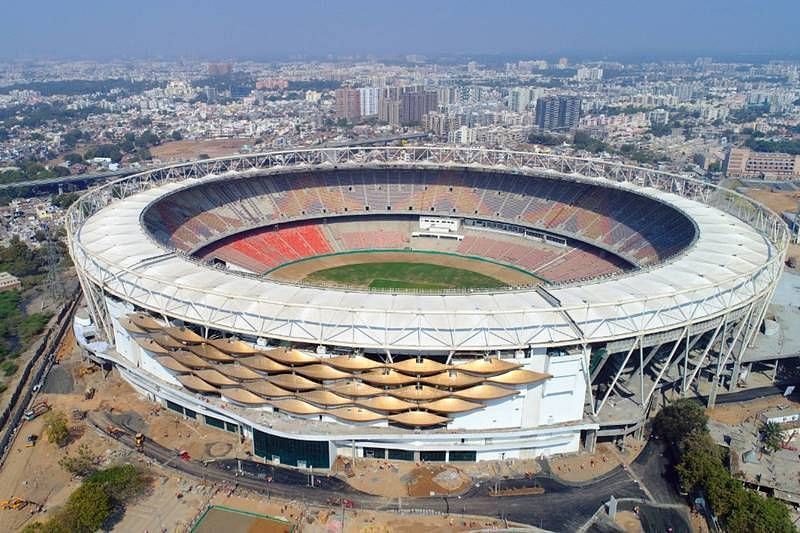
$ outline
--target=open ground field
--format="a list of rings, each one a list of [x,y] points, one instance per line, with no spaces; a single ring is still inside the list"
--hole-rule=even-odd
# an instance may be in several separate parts
[[[530,285],[537,282],[537,278],[532,274],[492,262],[449,254],[398,251],[394,252],[362,252],[324,256],[296,262],[277,269],[267,274],[270,278],[292,282],[302,281],[321,282],[364,287],[437,289],[444,288],[492,288],[508,286]]]
[[[211,158],[229,155],[233,155],[239,152],[244,145],[253,145],[254,139],[210,139],[206,140],[186,140],[167,142],[149,149],[154,158],[158,158],[164,162],[177,161],[195,159],[202,154],[206,154]]]
[[[800,199],[800,192],[794,191],[786,191],[770,190],[758,188],[743,188],[742,191],[748,196],[765,205],[770,209],[779,214],[786,211],[793,212],[797,210],[798,202]]]

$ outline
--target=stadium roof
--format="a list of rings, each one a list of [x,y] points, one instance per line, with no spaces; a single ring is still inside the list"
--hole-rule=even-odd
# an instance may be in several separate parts
[[[139,219],[147,204],[174,190],[215,176],[164,183],[136,192],[89,217],[79,229],[73,255],[83,272],[104,289],[145,309],[223,331],[300,342],[386,350],[411,350],[438,353],[465,350],[496,350],[620,339],[684,327],[688,323],[711,319],[756,299],[768,290],[782,267],[778,251],[763,234],[733,215],[700,202],[654,188],[637,186],[628,181],[612,183],[677,206],[697,224],[698,236],[693,245],[681,255],[665,263],[617,277],[564,286],[549,287],[546,294],[533,289],[450,294],[370,293],[366,299],[364,291],[301,286],[233,273],[202,264],[176,252],[166,251],[147,234]],[[569,175],[570,179],[612,184],[609,180]],[[522,169],[538,176],[543,171]],[[543,174],[556,177],[551,170]],[[493,165],[489,170],[503,171]]]

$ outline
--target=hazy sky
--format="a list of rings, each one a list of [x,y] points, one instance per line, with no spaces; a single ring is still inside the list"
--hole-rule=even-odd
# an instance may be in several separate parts
[[[283,0],[276,2],[265,0],[4,0],[0,11],[3,21],[0,31],[0,58],[152,58],[237,58],[270,59],[296,56],[359,55],[391,56],[410,53],[433,54],[515,54],[526,56],[568,54],[592,57],[686,56],[705,54],[721,56],[740,54],[800,57],[800,0],[485,0],[481,1],[455,0],[339,0],[335,1]]]

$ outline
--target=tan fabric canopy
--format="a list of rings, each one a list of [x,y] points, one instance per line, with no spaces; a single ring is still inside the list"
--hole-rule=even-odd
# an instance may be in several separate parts
[[[226,339],[216,339],[208,340],[207,342],[222,351],[226,353],[238,355],[251,355],[257,352],[255,348],[246,343],[234,338],[230,338]]]
[[[501,384],[512,385],[520,385],[533,383],[546,380],[551,377],[549,374],[542,373],[521,369],[517,369],[499,375],[487,378],[487,381]]]
[[[415,382],[416,378],[415,377],[400,373],[395,370],[386,368],[373,370],[360,375],[358,376],[364,381],[373,384],[388,386],[397,385],[403,385]]]
[[[282,398],[291,396],[295,393],[286,390],[266,381],[257,381],[255,382],[250,382],[243,384],[244,388],[254,393],[270,398]]]
[[[471,402],[457,398],[448,397],[438,400],[421,404],[421,408],[433,411],[440,413],[449,414],[466,412],[478,409],[483,407],[483,405],[479,403]]]
[[[425,427],[443,424],[449,421],[449,418],[441,416],[428,412],[415,410],[389,415],[388,418],[392,421],[405,425],[415,427]]]
[[[342,355],[322,360],[324,363],[343,370],[352,371],[365,371],[382,367],[383,363],[358,355]]]
[[[164,324],[157,321],[150,316],[140,313],[135,313],[127,316],[131,322],[141,329],[149,331],[158,331],[164,328]]]
[[[387,393],[391,395],[405,400],[416,401],[430,401],[439,399],[448,396],[448,392],[432,387],[424,385],[420,387],[413,385],[403,387],[401,388],[387,390]]]
[[[157,357],[157,361],[165,368],[174,372],[179,373],[186,374],[191,372],[191,368],[188,367],[182,364],[170,356],[165,355]]]
[[[352,377],[351,373],[344,372],[327,365],[321,364],[313,364],[299,367],[294,371],[298,374],[311,378],[319,380],[334,380]]]
[[[157,335],[153,337],[153,340],[161,346],[170,350],[182,349],[186,347],[186,344],[177,340],[169,335]]]
[[[358,400],[356,404],[380,411],[396,412],[408,410],[417,407],[415,403],[410,402],[388,395],[382,395]]]
[[[327,407],[332,406],[339,406],[352,404],[353,400],[339,395],[329,390],[314,390],[312,391],[298,394],[297,397],[302,400]]]
[[[238,382],[229,378],[213,368],[211,369],[205,369],[197,370],[193,373],[208,383],[209,383],[215,386],[225,386],[238,385]]]
[[[239,380],[251,380],[262,379],[261,375],[255,372],[248,367],[234,364],[215,365],[215,367],[218,371],[227,376]]]
[[[140,345],[144,349],[155,354],[167,354],[171,351],[157,343],[153,339],[149,338],[134,338],[135,342]]]
[[[289,399],[272,400],[268,403],[276,408],[289,413],[304,415],[309,415],[323,413],[323,410],[313,405],[301,400],[291,398]]]
[[[188,350],[205,359],[206,359],[218,362],[230,362],[235,361],[233,357],[213,346],[209,344],[197,344],[186,347]]]
[[[512,370],[520,367],[520,364],[512,361],[491,357],[493,358],[480,358],[454,366],[459,370],[471,373],[485,375],[495,374]]]
[[[194,353],[183,350],[177,350],[169,355],[182,364],[194,369],[203,368],[210,368],[211,364],[201,358]]]
[[[167,327],[163,328],[163,332],[175,339],[184,343],[197,344],[205,342],[207,340],[188,328],[182,327]]]
[[[246,357],[239,360],[240,363],[256,370],[259,370],[264,372],[273,373],[287,372],[291,370],[290,367],[261,355],[255,355]]]
[[[277,374],[269,376],[266,378],[269,382],[289,390],[296,391],[312,390],[313,389],[321,388],[321,385],[302,376],[295,374]]]
[[[245,389],[239,388],[228,388],[221,391],[222,396],[240,404],[253,405],[264,405],[268,403],[268,401],[261,397]]]
[[[276,348],[262,353],[272,359],[281,363],[291,365],[301,365],[315,363],[320,363],[319,359],[315,356],[294,349],[280,348]]]
[[[414,375],[426,375],[441,372],[449,368],[448,365],[443,364],[433,360],[425,358],[412,358],[393,363],[388,366],[401,372]]]
[[[190,390],[203,393],[218,392],[217,388],[211,385],[194,375],[180,375],[176,377],[184,387]]]
[[[484,378],[467,374],[462,372],[451,369],[434,375],[420,378],[420,381],[427,384],[436,386],[457,388],[471,386],[483,382]]]
[[[130,318],[126,317],[121,317],[119,320],[120,326],[128,332],[132,334],[140,335],[147,333],[147,330],[136,325]]]
[[[342,420],[353,422],[368,422],[386,419],[384,415],[365,409],[358,407],[340,407],[342,408],[330,409],[326,412],[328,414]]]
[[[361,382],[355,381],[349,381],[332,384],[328,389],[340,395],[359,398],[360,397],[367,397],[381,394],[383,390]]]
[[[452,396],[468,400],[476,400],[485,401],[497,399],[515,395],[518,394],[518,391],[491,384],[482,384],[469,388],[453,392]]]

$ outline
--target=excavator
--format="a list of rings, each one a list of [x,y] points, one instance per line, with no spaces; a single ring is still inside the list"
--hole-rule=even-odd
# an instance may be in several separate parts
[[[23,509],[29,505],[37,506],[41,508],[41,506],[35,502],[18,497],[14,497],[8,500],[0,500],[0,510],[19,510]]]

